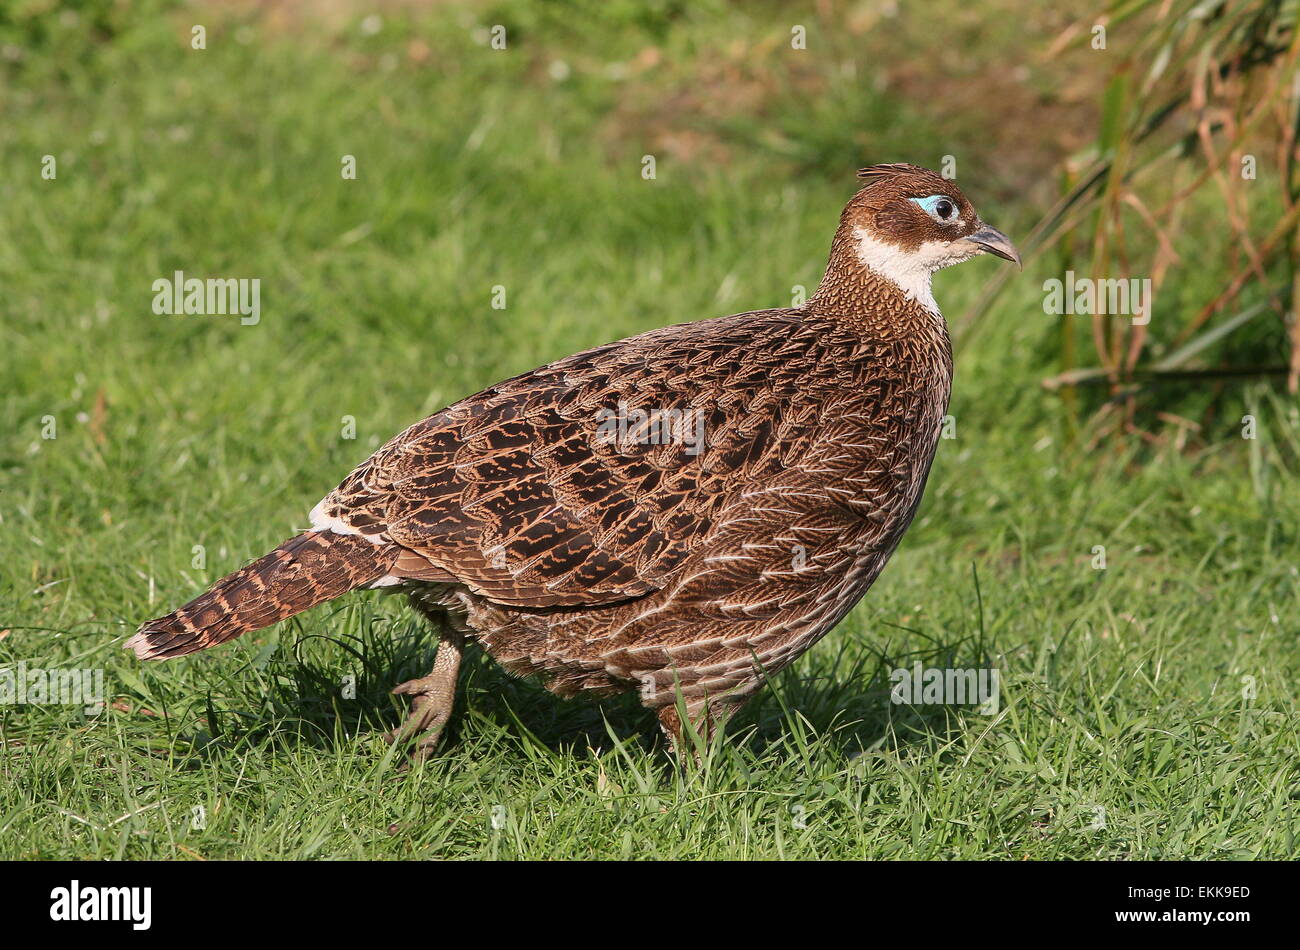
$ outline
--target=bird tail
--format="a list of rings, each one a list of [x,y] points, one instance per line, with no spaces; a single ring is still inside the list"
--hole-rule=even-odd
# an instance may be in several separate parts
[[[142,659],[165,659],[185,655],[232,640],[249,631],[260,629],[385,576],[395,554],[359,535],[344,535],[329,531],[309,531],[288,540],[269,553],[219,581],[205,593],[170,614],[146,623],[124,645]]]

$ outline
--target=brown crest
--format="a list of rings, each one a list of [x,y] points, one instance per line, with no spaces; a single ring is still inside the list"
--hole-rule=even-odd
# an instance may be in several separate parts
[[[928,169],[909,163],[883,163],[862,168],[857,171],[857,178],[868,185],[899,176],[912,175],[934,175]]]

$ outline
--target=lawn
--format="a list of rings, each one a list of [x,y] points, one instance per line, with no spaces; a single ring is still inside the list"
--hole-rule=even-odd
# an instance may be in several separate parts
[[[907,13],[839,36],[809,20],[810,50],[789,50],[790,18],[776,7],[576,5],[568,22],[524,4],[440,6],[419,14],[398,3],[330,23],[213,12],[202,51],[189,45],[198,14],[159,7],[87,32],[85,19],[1,20],[0,47],[27,36],[36,52],[6,57],[0,88],[0,668],[102,669],[106,706],[0,705],[0,858],[1294,858],[1300,778],[1298,544],[1300,420],[1294,400],[1262,383],[1234,383],[1219,425],[1186,450],[1075,439],[1041,379],[1053,371],[1041,286],[1053,264],[1032,260],[958,355],[950,437],[942,442],[920,515],[885,573],[849,618],[759,695],[698,764],[678,770],[636,699],[567,704],[476,654],[462,671],[457,712],[438,758],[409,772],[380,737],[404,712],[388,688],[428,668],[434,640],[400,599],[357,593],[219,649],[164,664],[142,665],[119,646],[135,629],[305,526],[311,506],[375,448],[409,423],[493,382],[586,347],[669,323],[779,305],[815,285],[856,164],[958,156],[960,182],[985,218],[1016,238],[1042,214],[1041,156],[999,162],[998,136],[842,66],[844,58],[925,32]],[[154,281],[175,273],[260,279],[261,319],[153,313]],[[999,670],[999,709],[891,703],[891,670],[915,664]],[[981,259],[936,277],[936,297],[951,319],[972,303],[1000,263]],[[491,49],[493,23],[508,23],[508,49]],[[1025,40],[1011,30],[986,40],[1009,51]]]

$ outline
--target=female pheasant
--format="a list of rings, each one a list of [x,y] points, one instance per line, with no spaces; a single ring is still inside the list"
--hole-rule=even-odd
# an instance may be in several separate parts
[[[393,690],[413,697],[413,712],[394,738],[416,739],[415,758],[429,755],[452,711],[458,669],[466,640],[473,640],[512,673],[539,675],[558,696],[602,696],[636,688],[678,749],[684,733],[678,705],[705,735],[842,619],[879,575],[915,514],[931,464],[950,393],[952,362],[946,328],[929,288],[933,271],[985,252],[1020,263],[1008,237],[983,223],[956,184],[915,165],[888,163],[859,171],[863,185],[844,208],[821,285],[803,307],[745,313],[668,327],[586,351],[489,387],[410,427],[367,459],[311,511],[312,528],[222,580],[186,606],[144,625],[126,644],[142,659],[167,659],[215,646],[358,588],[400,588],[442,633],[432,672]]]

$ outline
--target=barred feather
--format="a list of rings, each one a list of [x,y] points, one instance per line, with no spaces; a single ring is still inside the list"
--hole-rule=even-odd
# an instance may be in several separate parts
[[[168,615],[145,623],[126,644],[140,659],[166,659],[193,653],[267,626],[380,578],[397,554],[360,536],[311,531],[290,539],[272,551],[216,583],[210,590]]]

